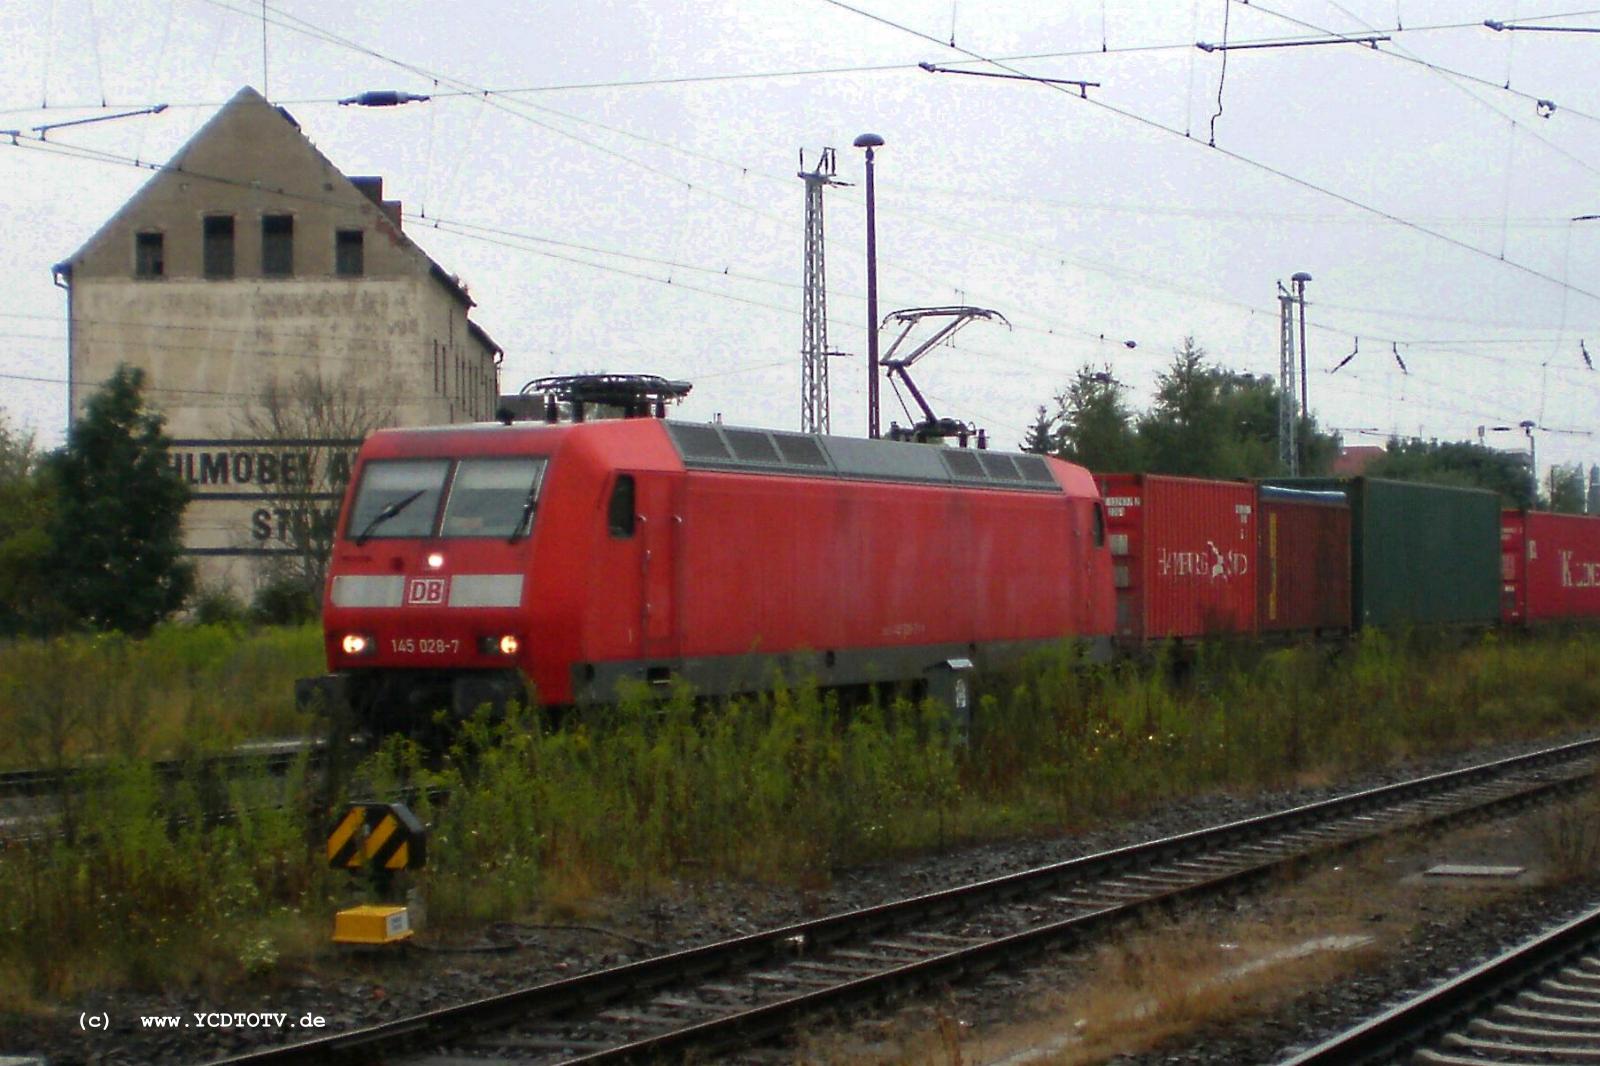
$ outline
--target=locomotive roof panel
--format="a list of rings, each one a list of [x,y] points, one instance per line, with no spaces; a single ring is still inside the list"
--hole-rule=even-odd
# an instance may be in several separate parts
[[[1064,491],[1045,459],[1036,455],[948,448],[855,438],[813,435],[761,429],[668,421],[664,423],[687,468],[937,485],[957,484],[976,487],[1053,492]]]
[[[1031,454],[942,447],[711,424],[644,419],[580,423],[516,423],[508,427],[497,423],[387,429],[375,432],[362,448],[365,458],[503,454],[555,454],[573,449],[602,464],[637,469],[684,469],[750,473],[1086,495],[1096,494],[1092,478],[1079,467]]]

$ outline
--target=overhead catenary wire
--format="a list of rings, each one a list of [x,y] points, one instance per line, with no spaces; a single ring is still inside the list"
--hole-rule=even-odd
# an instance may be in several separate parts
[[[1536,268],[1512,259],[1500,257],[1489,251],[1355,198],[1233,150],[1212,145],[1207,148],[1237,162],[1318,194],[1325,196],[1473,254],[1495,260],[1519,272],[1554,285],[1567,287],[1584,296],[1600,301],[1600,293],[1567,284]],[[1082,103],[1117,115],[1144,126],[1188,140],[1181,131],[1160,121],[1094,97],[1081,98],[1067,94]],[[944,43],[923,32],[840,0],[822,0],[828,4],[847,10],[905,33],[945,47]],[[1026,74],[958,46],[956,50],[1014,73]],[[1047,90],[1063,91],[1054,86],[1044,85]]]
[[[526,247],[521,241],[526,239],[525,235],[520,235],[512,231],[500,231],[503,237],[494,237],[490,227],[477,227],[491,232],[475,232],[463,231],[460,235],[470,239],[483,240],[554,259],[676,288],[682,291],[688,291],[770,310],[785,314],[799,314],[795,308],[770,303],[752,298],[697,286],[641,271],[630,270],[610,264],[600,263],[574,256]],[[997,358],[1037,370],[1048,371],[1047,367],[1014,357],[998,356],[994,353],[981,353],[990,358]],[[830,319],[833,326],[855,332],[861,332],[860,325],[853,320]],[[1055,329],[1040,327],[1019,323],[1018,330],[1049,335],[1055,335]],[[442,220],[430,219],[426,220],[416,219],[443,231],[450,232],[453,225]],[[95,150],[88,153],[94,158],[127,163],[126,159]],[[1318,322],[1311,322],[1312,328],[1344,332],[1343,327],[1334,327]],[[699,269],[710,275],[722,275],[727,271],[703,267],[695,268],[685,264],[678,264],[693,269]],[[795,283],[764,279],[767,283],[793,288]],[[149,169],[160,169],[156,164],[140,164]],[[54,149],[62,147],[55,145],[41,145],[37,147]],[[69,154],[78,154],[76,148],[67,148]],[[206,177],[190,171],[184,171],[191,176]],[[1509,360],[1496,360],[1510,364]],[[967,346],[967,350],[978,351]]]
[[[850,74],[903,72],[915,69],[915,62],[898,62],[793,68],[748,72],[728,72],[629,79],[441,91],[431,94],[440,99],[480,96],[511,96],[620,89],[649,88],[803,77],[823,77]],[[994,57],[992,61],[1015,62],[1108,55],[1127,55],[1194,50],[1196,36],[1192,34],[1182,41],[1013,53]],[[102,107],[142,107],[147,101],[102,103],[49,103],[47,93],[41,92],[43,106],[0,108],[0,114],[53,109],[81,110]],[[1484,27],[1483,19],[1403,26],[1397,24],[1392,32],[1412,35]],[[286,106],[337,105],[341,97],[334,96],[280,98],[278,102]],[[1525,17],[1522,21],[1566,19],[1600,14],[1600,8]],[[223,99],[172,101],[173,108],[213,109],[227,102]],[[1295,40],[1287,37],[1254,38],[1240,44],[1271,44]],[[1443,68],[1459,77],[1478,80],[1491,87],[1504,88],[1500,84]],[[953,60],[974,63],[991,60]],[[1600,117],[1584,115],[1597,122]]]
[[[1256,166],[1261,167],[1306,187],[1330,195],[1362,210],[1370,212],[1387,221],[1409,226],[1421,232],[1443,239],[1460,247],[1477,253],[1492,256],[1492,254],[1471,244],[1440,234],[1429,228],[1390,213],[1384,212],[1320,187],[1254,161],[1230,152],[1224,153]],[[300,25],[289,27],[295,30],[354,50],[392,64],[409,71],[416,72],[422,69],[406,62],[384,54],[361,44],[328,32],[306,21],[295,16],[285,16]],[[788,221],[761,211],[747,204],[743,204],[731,197],[720,197],[726,200],[764,217],[777,224],[788,226]],[[594,125],[612,132],[620,132],[644,141],[677,150],[682,150],[676,146],[642,135],[633,134],[629,131],[618,131],[611,127],[600,124]],[[736,166],[743,172],[749,172],[746,166],[709,156],[702,153],[688,152],[688,154],[727,166]],[[1124,112],[1116,108],[1110,108],[1114,111],[1153,125],[1170,133],[1178,132],[1161,124],[1152,122],[1130,112]],[[240,8],[231,5],[223,0],[207,0],[205,1],[224,10],[233,11],[237,13],[246,13]],[[989,60],[965,49],[956,49],[971,57],[974,62],[984,62],[994,65],[994,61]],[[1538,273],[1520,264],[1502,257],[1495,257],[1517,269],[1528,270],[1538,275]],[[649,164],[641,163],[619,153],[613,153],[622,158],[635,162],[649,170],[660,172]],[[927,35],[910,29],[906,27],[897,26],[895,27],[924,38],[934,40]],[[848,5],[829,0],[837,6],[860,13],[858,9],[852,8]],[[512,110],[511,113],[526,118],[538,125],[545,125],[536,120]],[[486,99],[489,94],[487,90],[474,89],[469,90],[474,93],[482,93]],[[422,71],[425,76],[438,78],[430,72]],[[562,116],[576,121],[584,121],[571,116]],[[583,139],[579,138],[581,143],[590,143]],[[1583,290],[1578,291],[1583,291],[1585,295],[1594,295]],[[1551,280],[1547,276],[1540,274],[1546,280]],[[1460,25],[1475,25],[1469,22]],[[452,80],[454,84],[462,84]],[[1569,14],[1561,17],[1571,17]],[[787,182],[787,178],[781,180]]]

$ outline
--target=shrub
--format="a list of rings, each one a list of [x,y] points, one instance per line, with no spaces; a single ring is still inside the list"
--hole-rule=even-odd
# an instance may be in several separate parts
[[[256,591],[252,599],[250,614],[251,620],[258,624],[283,626],[302,625],[317,619],[320,612],[320,590],[311,589],[302,578],[291,575],[279,575],[266,580]]]

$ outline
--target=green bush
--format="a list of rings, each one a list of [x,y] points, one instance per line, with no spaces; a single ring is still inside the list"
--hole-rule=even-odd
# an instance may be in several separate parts
[[[320,612],[320,589],[313,589],[301,578],[290,575],[280,575],[265,582],[256,591],[252,599],[249,618],[257,624],[271,626],[297,626],[316,621]]]
[[[570,710],[557,725],[535,709],[477,717],[457,730],[449,751],[432,756],[397,736],[361,761],[337,797],[409,797],[431,829],[428,868],[417,875],[433,919],[447,924],[597,908],[609,893],[650,894],[673,882],[746,879],[817,888],[841,866],[971,839],[1080,829],[1211,790],[1255,791],[1329,779],[1428,753],[1593,727],[1600,702],[1600,653],[1586,634],[1524,639],[1494,635],[1458,648],[1421,636],[1366,634],[1343,650],[1205,648],[1190,662],[1091,664],[1080,646],[1064,646],[979,690],[970,744],[960,745],[939,705],[899,699],[849,708],[807,684],[711,705],[681,688],[662,700],[640,689],[613,706]],[[43,847],[0,849],[0,976],[49,999],[113,984],[161,985],[242,975],[322,941],[333,905],[360,893],[348,877],[324,870],[319,842],[336,804],[297,777],[280,809],[265,778],[219,783],[196,766],[171,787],[153,777],[140,758],[158,750],[205,751],[289,722],[287,681],[319,668],[320,636],[314,627],[245,633],[230,626],[159,627],[147,641],[77,638],[0,647],[0,738],[26,740],[31,764],[93,752],[118,754],[68,810],[69,839]],[[247,802],[237,823],[209,828],[200,816],[227,798]]]

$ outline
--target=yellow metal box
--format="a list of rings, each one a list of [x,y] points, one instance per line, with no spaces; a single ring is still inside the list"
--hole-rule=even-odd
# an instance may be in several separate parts
[[[395,905],[363,905],[339,911],[336,915],[333,941],[338,943],[371,945],[391,943],[410,938],[413,934],[406,907]]]

